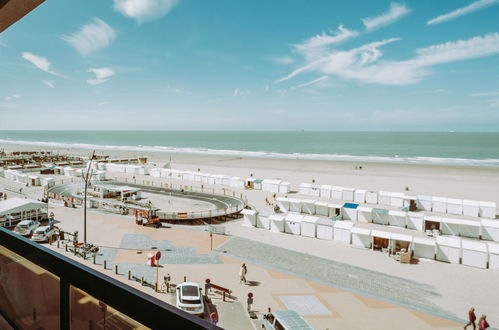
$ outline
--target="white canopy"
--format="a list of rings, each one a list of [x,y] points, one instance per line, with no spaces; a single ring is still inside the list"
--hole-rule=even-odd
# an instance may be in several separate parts
[[[350,230],[353,226],[353,222],[349,221],[335,221],[334,226],[334,228],[343,229],[345,229]]]
[[[25,199],[14,197],[0,202],[0,216],[29,211],[48,207],[47,204],[31,199]]]
[[[371,236],[374,237],[389,239],[391,238],[392,234],[392,233],[384,231],[376,230],[372,230],[371,232]]]
[[[400,241],[411,242],[413,241],[413,237],[409,235],[396,233],[392,233],[391,235],[391,239],[393,240]]]
[[[353,234],[357,234],[370,236],[371,234],[371,230],[367,228],[358,227],[354,227],[351,229],[351,233]]]

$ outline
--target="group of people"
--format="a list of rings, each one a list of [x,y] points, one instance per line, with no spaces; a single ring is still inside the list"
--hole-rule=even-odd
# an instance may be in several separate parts
[[[469,310],[468,314],[468,318],[469,322],[464,326],[464,330],[468,328],[468,326],[472,326],[474,330],[476,330],[476,319],[475,310],[473,307]],[[486,319],[486,315],[482,315],[478,321],[478,329],[480,330],[484,330],[490,327]]]

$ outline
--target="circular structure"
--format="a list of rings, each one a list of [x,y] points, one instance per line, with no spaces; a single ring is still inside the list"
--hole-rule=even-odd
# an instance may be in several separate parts
[[[242,199],[236,197],[234,192],[224,189],[224,195],[174,189],[114,181],[92,182],[87,191],[87,205],[117,212],[131,215],[153,209],[161,221],[205,219],[237,214],[247,205]],[[76,204],[81,205],[83,200],[84,181],[61,184],[48,189],[48,197],[61,200],[68,204]],[[132,192],[139,192],[150,201],[147,203],[143,202],[144,198],[138,199],[130,198]],[[110,198],[103,191],[121,192]],[[120,197],[127,196],[127,198]]]

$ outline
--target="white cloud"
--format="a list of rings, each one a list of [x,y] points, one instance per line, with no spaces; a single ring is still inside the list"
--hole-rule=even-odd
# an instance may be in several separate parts
[[[13,95],[6,96],[5,95],[4,100],[7,101],[18,99],[22,97],[22,95],[18,94],[11,94]]]
[[[102,68],[91,68],[87,70],[87,72],[91,72],[95,74],[95,79],[88,79],[87,82],[91,85],[96,85],[101,84],[108,81],[110,77],[112,77],[115,73],[112,69],[104,67]]]
[[[499,91],[495,92],[487,92],[475,93],[469,95],[473,96],[495,96],[499,95]]]
[[[45,57],[39,56],[29,52],[23,52],[22,55],[23,58],[34,65],[41,70],[56,76],[62,77],[62,75],[56,72],[50,70],[51,64]]]
[[[292,89],[290,90],[295,90],[301,88],[313,85],[326,80],[328,79],[328,76],[322,76],[318,78],[308,82],[304,83],[301,84],[290,88]]]
[[[108,101],[102,101],[104,102],[100,102],[96,105],[100,106],[98,107],[110,104],[110,102]]]
[[[9,46],[6,42],[1,39],[0,40],[0,46],[6,47],[10,47]]]
[[[43,83],[49,87],[52,88],[56,87],[54,85],[54,81],[49,81],[43,80],[42,83]]]
[[[354,80],[365,83],[375,83],[391,85],[405,85],[417,83],[431,73],[431,67],[440,64],[487,56],[499,53],[499,33],[493,33],[482,36],[478,36],[470,39],[444,43],[416,50],[416,55],[408,60],[400,61],[379,60],[383,55],[380,47],[399,40],[394,38],[372,43],[346,51],[334,50],[325,53],[317,60],[310,62],[292,72],[287,76],[276,81],[276,83],[285,81],[305,72],[311,72],[326,75],[333,75],[340,78]]]
[[[478,10],[497,4],[499,4],[499,0],[479,0],[472,3],[467,6],[457,9],[449,13],[441,15],[428,21],[426,24],[429,25],[439,24],[447,21],[452,20],[471,13]]]
[[[145,21],[149,21],[159,19],[167,14],[175,7],[178,2],[177,0],[114,0],[114,9],[122,14],[123,16],[132,18],[140,23]]]
[[[395,3],[391,3],[389,11],[381,15],[369,18],[361,19],[364,25],[368,31],[376,29],[393,23],[402,17],[410,13],[410,9],[405,6],[406,5]]]
[[[239,88],[235,88],[237,89],[234,89],[233,93],[233,97],[234,97],[238,96],[239,92]]]
[[[269,57],[270,60],[275,63],[283,65],[289,65],[293,63],[294,63],[294,61],[292,57],[288,56],[281,56],[279,57]]]
[[[116,34],[112,27],[102,20],[98,18],[93,18],[93,22],[85,25],[80,28],[80,30],[68,36],[63,36],[62,39],[72,46],[76,51],[82,55],[87,55],[106,47],[116,38]]]

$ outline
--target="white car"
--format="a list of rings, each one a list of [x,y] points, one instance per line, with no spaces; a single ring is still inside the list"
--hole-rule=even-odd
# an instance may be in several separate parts
[[[30,220],[24,220],[20,222],[19,222],[16,227],[15,226],[14,232],[22,236],[31,236],[36,229],[41,225],[38,221]]]
[[[314,328],[296,312],[292,310],[286,310],[282,311],[275,311],[264,315],[262,322],[262,329],[269,330],[313,330]]]
[[[52,237],[56,235],[56,229],[52,226],[39,226],[34,232],[31,239],[32,240],[36,242],[45,242],[49,241]]]
[[[203,297],[201,293],[201,289],[197,283],[191,282],[185,282],[178,285],[176,289],[176,307],[185,311],[191,314],[199,316],[203,316],[204,312],[204,308]]]

